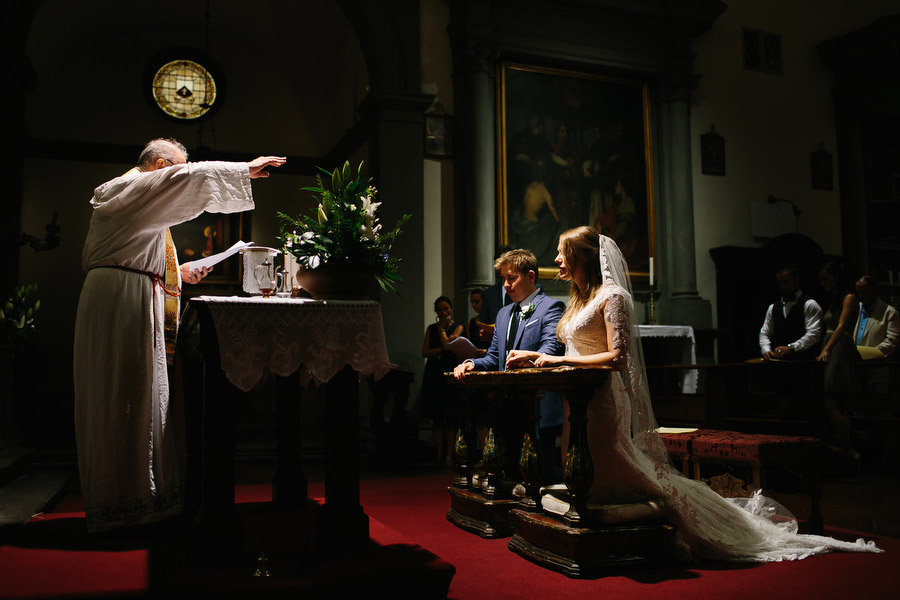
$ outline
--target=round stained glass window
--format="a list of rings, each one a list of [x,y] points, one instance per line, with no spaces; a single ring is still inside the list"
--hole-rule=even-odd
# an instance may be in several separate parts
[[[164,64],[156,71],[151,85],[153,98],[158,107],[168,116],[181,120],[190,120],[197,119],[207,114],[214,107],[217,97],[217,88],[216,83],[209,71],[197,62],[190,60],[173,60]]]

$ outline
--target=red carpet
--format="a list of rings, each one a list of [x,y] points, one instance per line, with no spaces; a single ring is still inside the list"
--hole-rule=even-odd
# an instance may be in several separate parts
[[[532,564],[507,549],[508,539],[484,540],[463,531],[444,519],[450,501],[446,489],[451,475],[439,474],[362,481],[360,499],[371,520],[371,538],[383,547],[415,549],[414,543],[444,560],[431,562],[447,567],[445,560],[457,568],[450,585],[449,598],[468,599],[599,597],[609,600],[696,598],[702,599],[779,598],[895,598],[900,580],[900,539],[871,537],[886,553],[877,555],[834,553],[801,561],[758,565],[734,564],[694,564],[671,568],[639,567],[594,580],[574,580]],[[144,549],[101,550],[67,542],[85,537],[79,497],[70,496],[57,507],[57,513],[37,517],[0,550],[0,597],[143,595],[148,585],[148,551]],[[269,485],[240,486],[238,495],[241,502],[270,500]],[[310,496],[322,495],[321,483],[310,483]],[[828,534],[853,539],[858,534],[831,530]]]

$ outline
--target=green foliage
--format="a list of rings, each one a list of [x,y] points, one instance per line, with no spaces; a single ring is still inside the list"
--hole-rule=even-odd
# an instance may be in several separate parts
[[[40,306],[40,300],[36,299],[37,284],[16,287],[12,295],[5,303],[0,311],[0,331],[2,331],[2,347],[10,352],[15,353],[22,351],[26,348],[29,339],[37,333],[37,316]]]
[[[394,283],[402,281],[398,273],[400,259],[390,254],[393,243],[411,215],[403,215],[391,230],[384,232],[376,213],[381,203],[374,200],[377,193],[372,180],[366,176],[365,162],[360,162],[355,170],[346,161],[342,168],[336,168],[331,172],[319,167],[320,173],[316,175],[317,187],[301,188],[316,195],[319,202],[314,216],[300,215],[295,218],[280,212],[276,214],[281,222],[281,234],[278,238],[287,251],[294,255],[303,268],[315,269],[323,265],[350,265],[370,272],[384,291],[394,291]]]

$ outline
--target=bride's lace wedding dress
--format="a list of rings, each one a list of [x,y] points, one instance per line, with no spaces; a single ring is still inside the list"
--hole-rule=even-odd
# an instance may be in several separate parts
[[[742,506],[721,497],[704,483],[686,478],[669,464],[667,454],[658,433],[650,405],[639,338],[631,322],[632,302],[630,293],[616,282],[601,251],[605,283],[586,306],[569,320],[563,332],[567,355],[589,355],[617,348],[622,351],[622,360],[604,388],[600,389],[588,407],[588,440],[595,469],[595,477],[590,492],[591,502],[603,504],[634,502],[663,497],[678,532],[679,549],[686,558],[767,561],[794,560],[833,550],[879,552],[874,543],[861,540],[852,543],[821,536],[798,534],[796,520],[782,507],[758,493]],[[564,429],[563,448],[567,447],[567,430]]]

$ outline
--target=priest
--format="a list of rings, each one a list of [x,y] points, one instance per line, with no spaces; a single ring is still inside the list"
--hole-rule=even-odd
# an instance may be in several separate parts
[[[80,478],[89,532],[102,532],[157,523],[182,513],[184,496],[184,432],[172,404],[168,366],[173,363],[181,283],[196,283],[208,274],[207,268],[193,269],[190,262],[179,266],[169,227],[192,219],[203,212],[230,213],[254,209],[250,179],[269,177],[265,168],[282,166],[285,157],[263,156],[248,162],[187,162],[187,149],[173,138],[151,140],[142,151],[136,167],[96,188],[91,203],[93,213],[83,253],[83,266],[87,272],[77,309],[74,352],[75,424]]]

